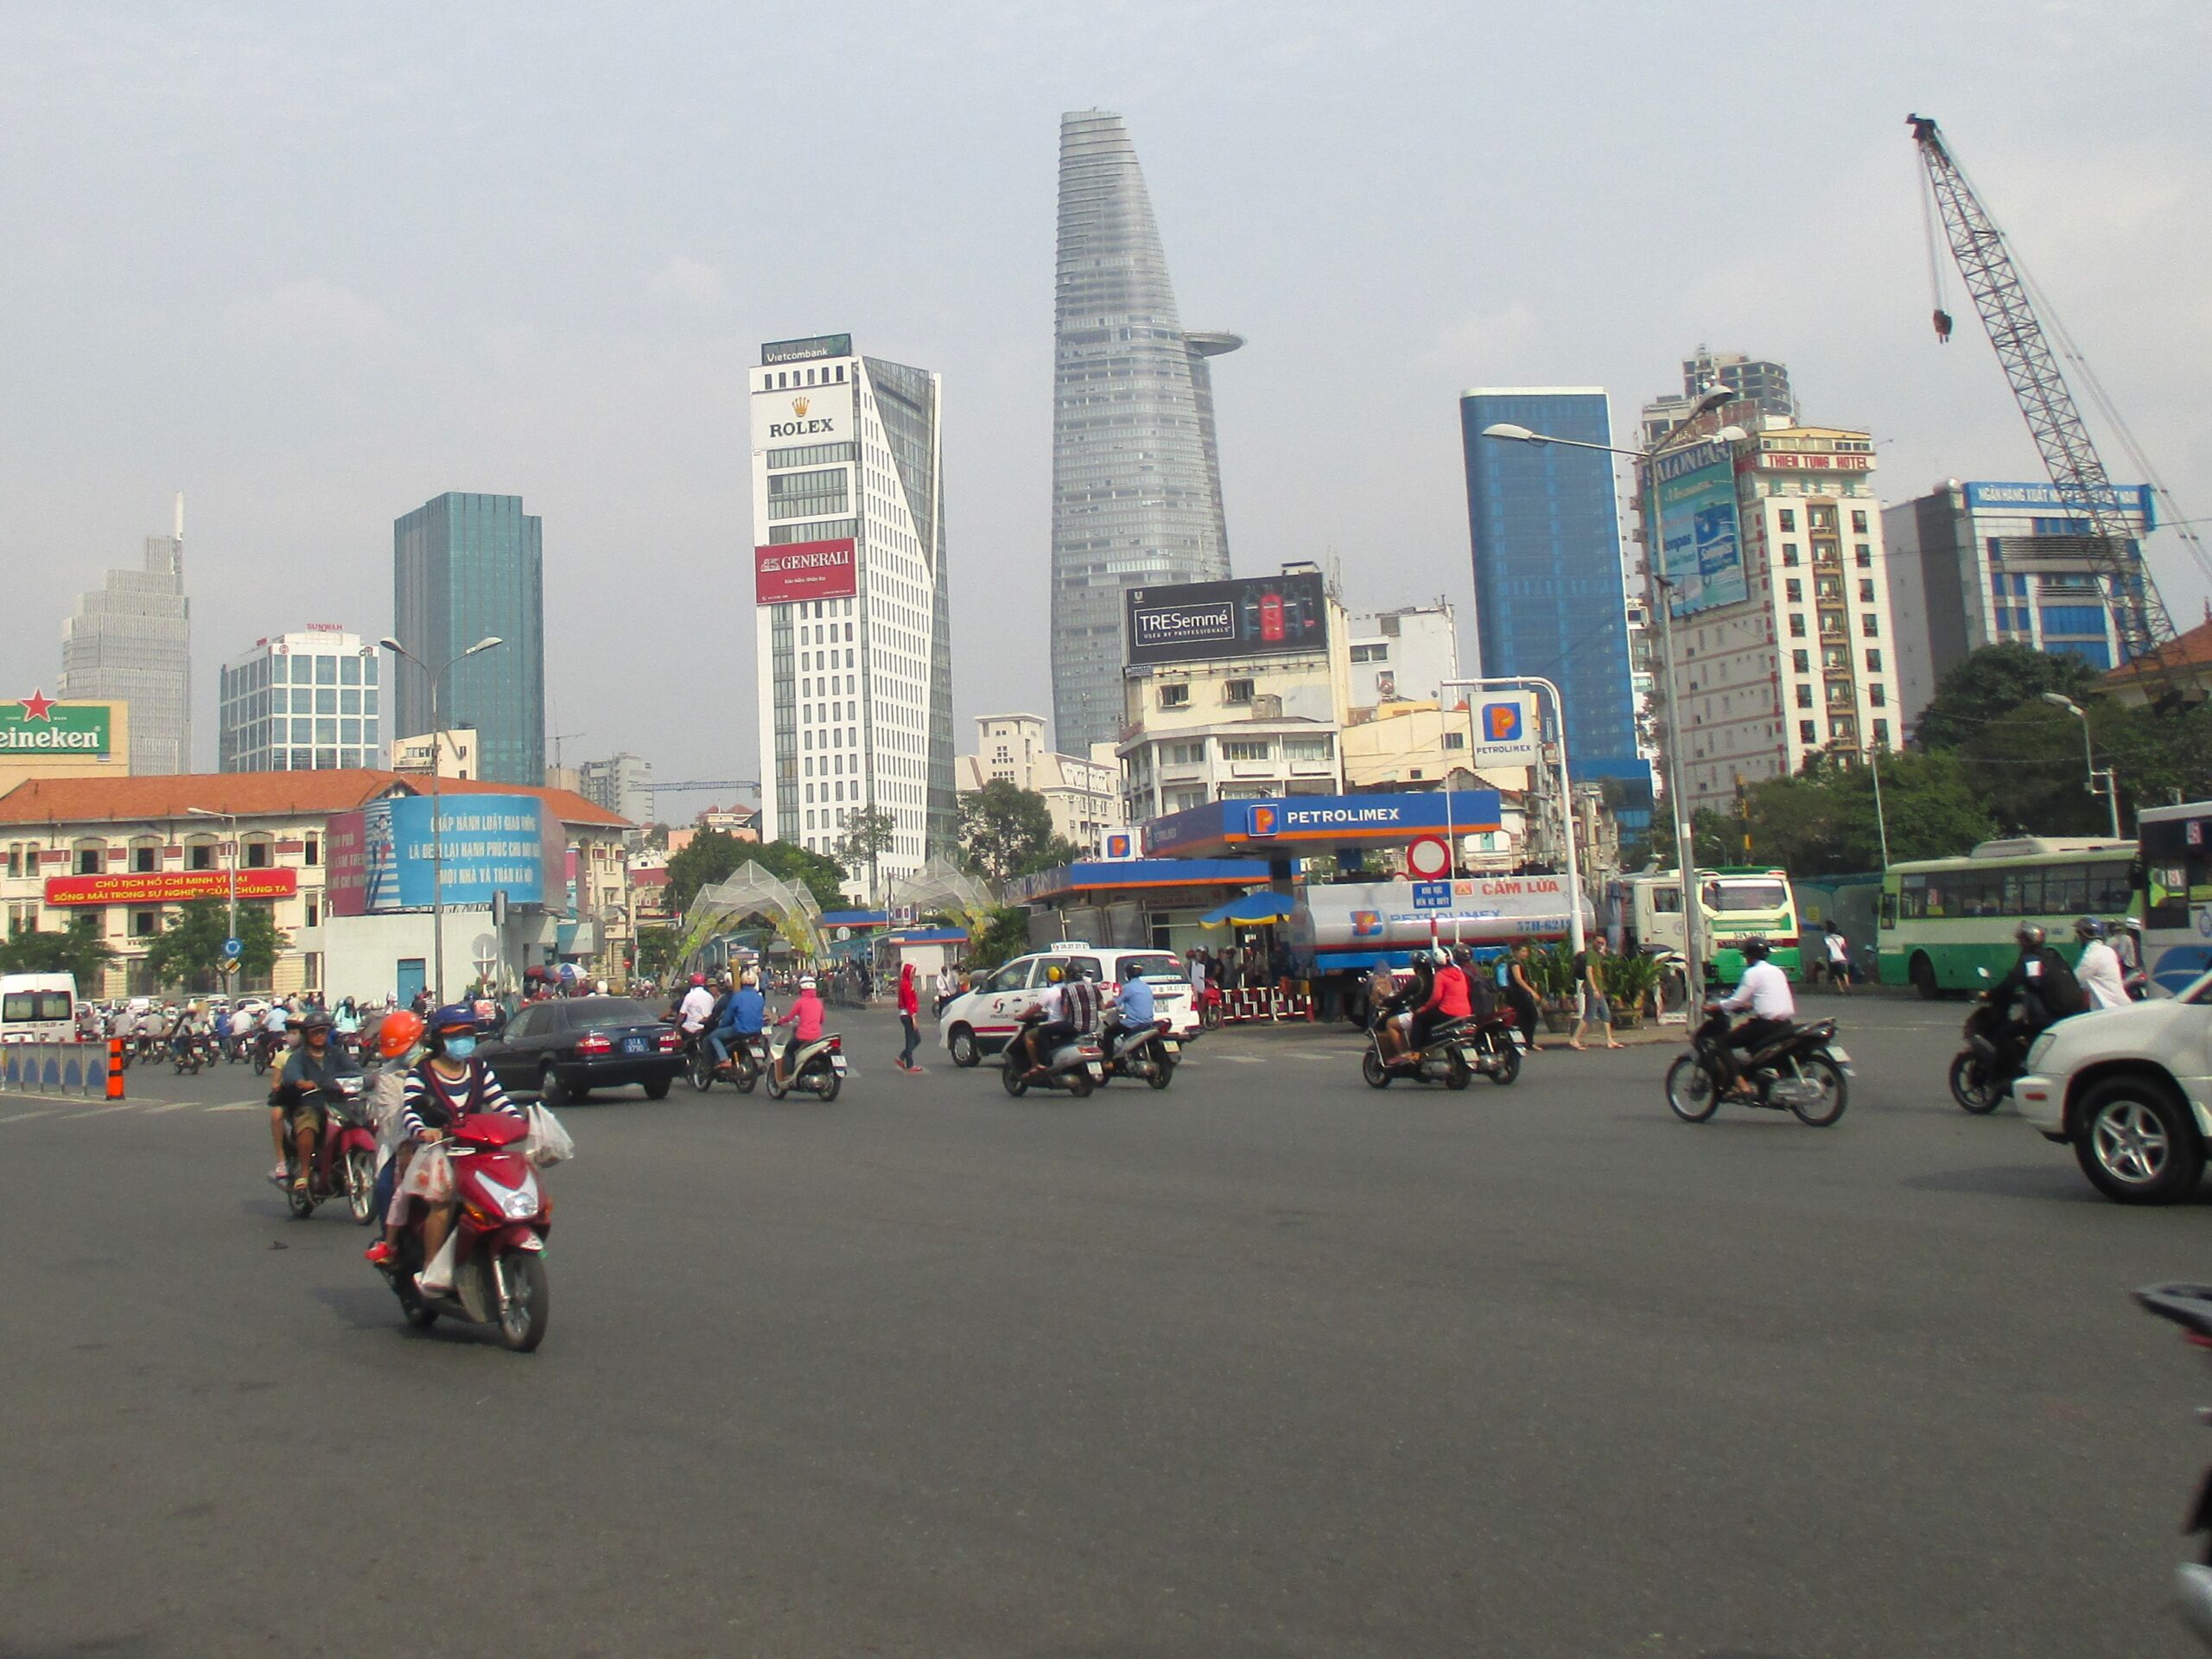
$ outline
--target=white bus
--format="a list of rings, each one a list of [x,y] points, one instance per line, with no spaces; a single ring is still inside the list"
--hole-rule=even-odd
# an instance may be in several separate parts
[[[2137,815],[2139,855],[2142,880],[2142,965],[2155,995],[2177,995],[2212,969],[2212,801],[2141,809]]]
[[[1754,935],[1768,939],[1771,961],[1793,980],[1802,979],[1798,918],[1794,890],[1786,870],[1764,867],[1720,867],[1695,872],[1700,906],[1700,938],[1714,984],[1732,985],[1741,980],[1745,961],[1735,942]],[[1608,887],[1609,921],[1621,930],[1623,948],[1650,953],[1683,955],[1687,944],[1681,882],[1674,872],[1620,877]]]
[[[76,985],[71,973],[0,974],[0,1042],[64,1042],[75,1040]]]

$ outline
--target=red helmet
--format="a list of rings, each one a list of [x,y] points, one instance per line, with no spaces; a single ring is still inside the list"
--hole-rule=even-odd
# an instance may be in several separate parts
[[[421,1039],[424,1027],[423,1018],[410,1010],[401,1009],[386,1015],[378,1028],[376,1045],[378,1054],[387,1059],[397,1058],[414,1046]]]
[[[707,982],[704,974],[694,974],[690,978],[690,984],[695,988],[703,988]]]

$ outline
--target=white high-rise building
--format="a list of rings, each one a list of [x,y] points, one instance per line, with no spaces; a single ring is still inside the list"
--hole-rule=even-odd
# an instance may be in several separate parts
[[[763,769],[762,836],[833,854],[854,812],[868,807],[890,817],[891,844],[849,884],[873,899],[955,842],[957,830],[938,374],[855,353],[848,334],[766,344],[750,378],[760,743]]]
[[[219,770],[225,772],[377,767],[383,766],[378,649],[334,624],[311,624],[302,630],[265,638],[221,669],[219,709]]]
[[[174,775],[194,769],[190,710],[190,619],[182,577],[183,496],[175,496],[174,534],[147,537],[142,569],[109,569],[102,588],[79,595],[76,613],[63,622],[62,667],[56,694],[64,700],[126,701],[130,708],[130,772],[134,775]]]
[[[577,790],[588,800],[642,827],[653,822],[652,766],[649,761],[626,750],[605,760],[584,761],[578,769]]]

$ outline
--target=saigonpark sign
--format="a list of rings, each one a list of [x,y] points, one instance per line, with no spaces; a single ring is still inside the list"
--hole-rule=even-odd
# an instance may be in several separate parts
[[[97,758],[107,756],[111,749],[111,706],[106,704],[65,704],[35,691],[29,699],[0,703],[0,753],[72,754]]]
[[[842,539],[756,547],[756,603],[770,605],[810,600],[850,597],[857,594],[855,539]]]

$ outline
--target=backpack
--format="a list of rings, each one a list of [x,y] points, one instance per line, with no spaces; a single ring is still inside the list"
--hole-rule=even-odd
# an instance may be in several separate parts
[[[2033,988],[2049,1018],[2055,1020],[2087,1011],[2087,999],[2072,969],[2057,952],[2046,947],[2042,953],[2042,971]]]

